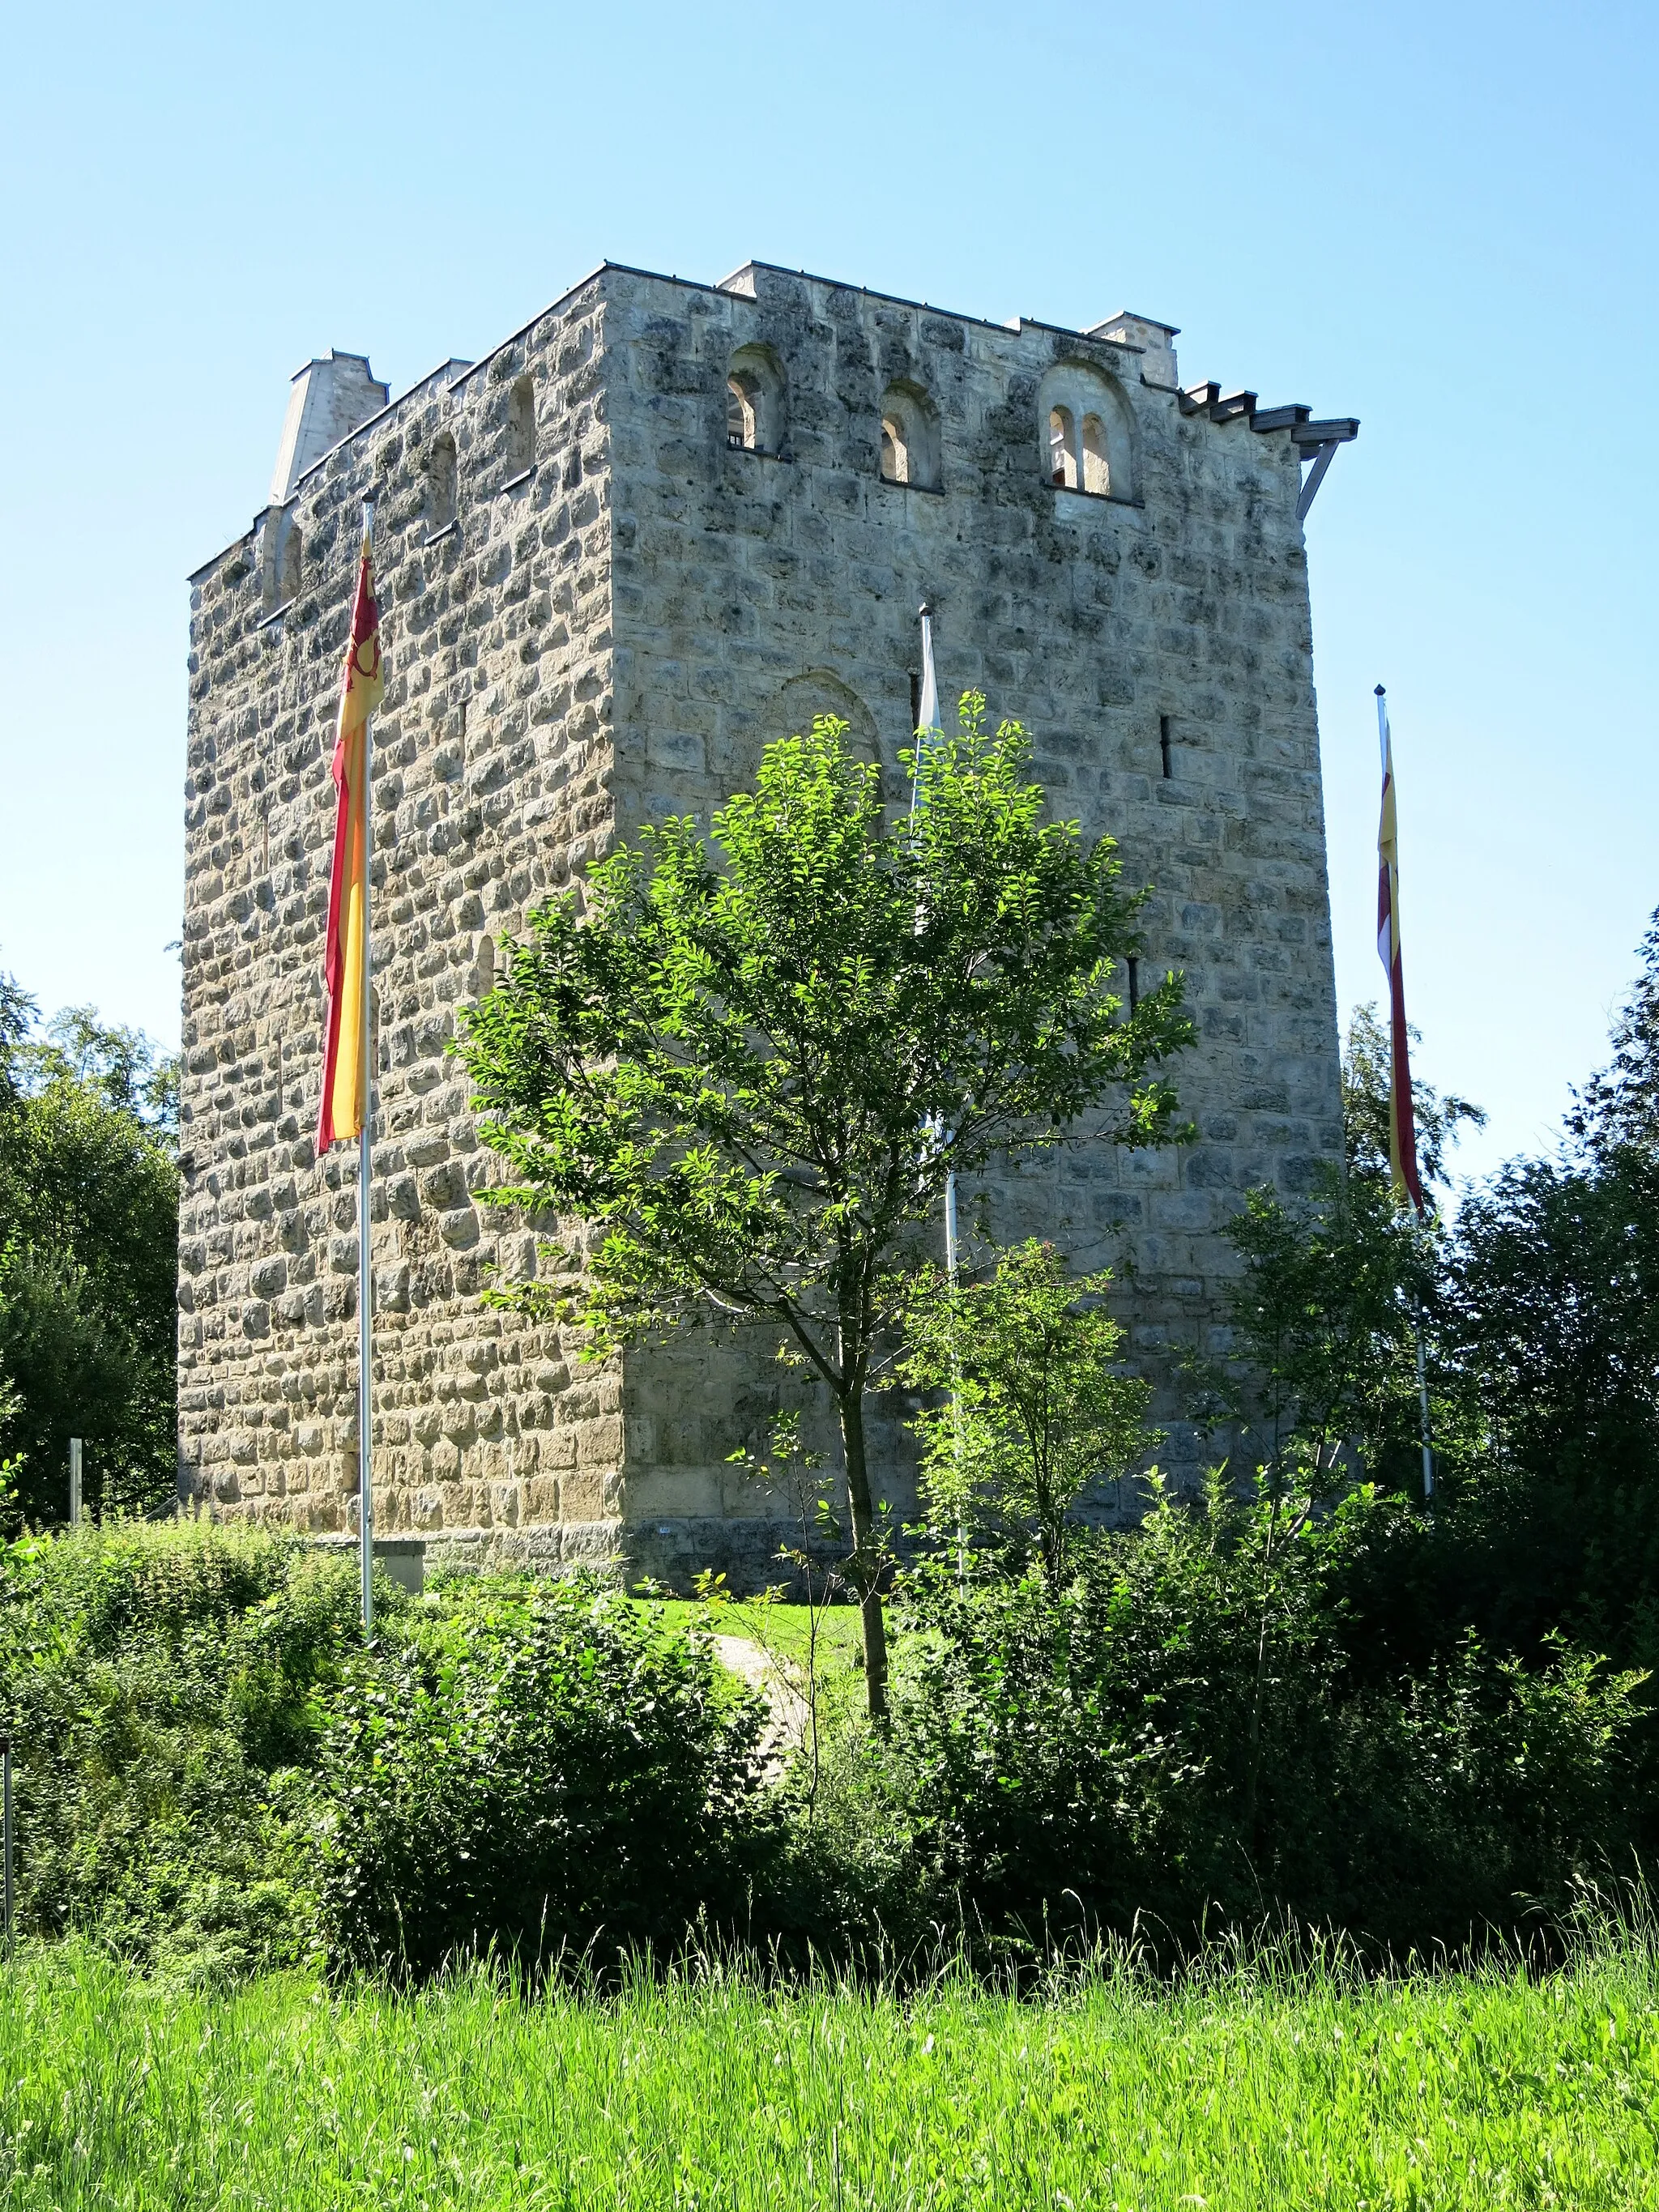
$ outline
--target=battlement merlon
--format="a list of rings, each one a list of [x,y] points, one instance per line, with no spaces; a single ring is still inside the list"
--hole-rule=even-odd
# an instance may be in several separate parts
[[[327,356],[314,358],[295,374],[270,490],[269,506],[285,506],[299,480],[331,449],[389,404],[390,386],[373,378],[368,356],[331,350]]]

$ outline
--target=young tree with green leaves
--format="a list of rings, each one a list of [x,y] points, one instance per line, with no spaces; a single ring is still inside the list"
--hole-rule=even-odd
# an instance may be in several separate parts
[[[908,1352],[899,1372],[912,1387],[946,1394],[917,1419],[929,1522],[936,1536],[959,1528],[978,1539],[1023,1544],[1031,1534],[1050,1589],[1063,1582],[1073,1508],[1087,1486],[1124,1475],[1153,1441],[1145,1425],[1151,1388],[1119,1368],[1124,1334],[1103,1302],[1113,1279],[1109,1270],[1075,1279],[1055,1246],[1033,1238],[1001,1255],[988,1279],[961,1286],[934,1267],[920,1279],[907,1319]]]
[[[1344,1479],[1346,1448],[1355,1446],[1369,1474],[1386,1482],[1394,1468],[1406,1482],[1408,1456],[1420,1451],[1415,1340],[1419,1314],[1435,1291],[1437,1255],[1410,1211],[1396,1206],[1387,1182],[1325,1170],[1308,1198],[1289,1205],[1271,1190],[1252,1191],[1228,1232],[1245,1266],[1231,1302],[1235,1342],[1249,1374],[1249,1395],[1233,1410],[1250,1420],[1271,1483],[1288,1483],[1316,1498]]]
[[[1174,1093],[1151,1073],[1191,1037],[1174,975],[1125,1012],[1112,983],[1135,944],[1139,896],[1123,890],[1111,841],[1086,844],[1076,822],[1044,821],[1045,793],[1026,776],[1030,746],[1017,723],[988,732],[982,697],[963,699],[959,734],[927,748],[917,807],[896,819],[882,800],[880,768],[854,757],[835,720],[766,746],[755,783],[714,815],[712,846],[689,817],[647,829],[592,871],[586,915],[566,893],[534,914],[529,942],[507,948],[502,980],[467,1016],[460,1050],[474,1081],[484,1139],[507,1162],[512,1180],[481,1199],[584,1219],[596,1234],[574,1303],[543,1281],[501,1289],[496,1297],[547,1316],[580,1316],[592,1358],[650,1333],[700,1320],[778,1329],[829,1390],[839,1416],[852,1540],[846,1574],[860,1599],[870,1712],[886,1710],[881,1545],[866,1446],[865,1395],[892,1340],[936,1218],[946,1176],[1081,1137],[1109,1144],[1158,1145],[1172,1135]]]
[[[1388,1040],[1371,1005],[1364,1005],[1351,1018],[1341,1066],[1346,1171],[1323,1170],[1305,1198],[1288,1202],[1270,1188],[1254,1190],[1228,1231],[1245,1267],[1232,1299],[1232,1322],[1252,1382],[1271,1476],[1316,1495],[1329,1485],[1347,1445],[1356,1444],[1368,1469],[1382,1480],[1420,1450],[1414,1335],[1423,1315],[1433,1310],[1442,1258],[1437,1226],[1425,1231],[1391,1192],[1389,1150],[1389,1064]],[[1468,1101],[1419,1081],[1413,1085],[1419,1164],[1425,1186],[1445,1182],[1448,1151],[1463,1126],[1483,1127],[1485,1113]]]
[[[1389,1179],[1390,1046],[1374,1002],[1366,1002],[1352,1011],[1342,1055],[1341,1087],[1346,1156],[1349,1173],[1386,1183]],[[1413,1079],[1413,1099],[1419,1169],[1424,1186],[1446,1182],[1448,1153],[1462,1127],[1484,1128],[1487,1118],[1484,1109],[1453,1092],[1443,1094],[1419,1078]],[[1421,1042],[1414,1025],[1407,1030],[1413,1048]]]

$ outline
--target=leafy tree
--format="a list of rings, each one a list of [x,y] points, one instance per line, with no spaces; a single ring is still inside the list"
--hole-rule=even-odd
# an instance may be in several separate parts
[[[22,1088],[18,1059],[39,1012],[36,1002],[18,985],[15,978],[0,970],[0,1110],[16,1103]]]
[[[1642,1681],[1556,1639],[1526,1665],[1456,1626],[1417,1664],[1358,1665],[1346,1596],[1369,1555],[1398,1547],[1400,1509],[1363,1485],[1329,1513],[1312,1513],[1307,1496],[1247,1495],[1217,1480],[1200,1500],[1177,1500],[1153,1484],[1151,1510],[1138,1529],[1080,1537],[1072,1574],[1057,1591],[1041,1573],[961,1587],[942,1560],[905,1577],[890,1759],[906,1790],[905,1831],[943,1918],[953,1911],[981,1937],[1095,1935],[1102,1924],[1177,1950],[1229,1925],[1243,1931],[1280,1915],[1346,1931],[1367,1952],[1480,1942],[1485,1931],[1560,1923],[1579,1888],[1647,1841],[1640,1782],[1630,1771]],[[1433,1540],[1424,1516],[1412,1516],[1413,1540]]]
[[[49,1024],[45,1039],[21,1041],[15,1055],[26,1089],[37,1094],[56,1085],[67,1085],[92,1095],[113,1111],[128,1115],[164,1142],[177,1139],[179,1065],[177,1055],[157,1055],[153,1043],[143,1032],[124,1025],[103,1025],[93,1007],[64,1008]]]
[[[1515,1160],[1464,1202],[1446,1273],[1440,1335],[1468,1427],[1480,1438],[1480,1473],[1467,1516],[1480,1555],[1465,1579],[1464,1601],[1516,1644],[1532,1644],[1559,1622],[1620,1658],[1659,1665],[1659,931],[1650,930],[1643,948],[1643,971],[1613,1029],[1614,1058],[1576,1100],[1565,1146],[1552,1158]]]
[[[1401,1291],[1423,1299],[1440,1504],[1432,1530],[1397,1528],[1356,1563],[1344,1603],[1372,1644],[1413,1665],[1430,1664],[1465,1628],[1535,1662],[1559,1631],[1627,1666],[1659,1662],[1659,926],[1644,941],[1641,973],[1613,1029],[1613,1060],[1577,1097],[1565,1145],[1548,1158],[1516,1160],[1464,1196],[1455,1219],[1418,1247],[1419,1281]],[[1367,1466],[1381,1480],[1408,1480],[1417,1411],[1404,1332],[1377,1335],[1370,1401],[1358,1421]],[[1386,1056],[1350,1049],[1348,1219],[1364,1219],[1366,1188],[1381,1192],[1386,1172]],[[1443,1173],[1437,1106],[1470,1118],[1462,1103],[1419,1096],[1425,1161]],[[1297,1255],[1305,1327],[1327,1300],[1305,1251]],[[1649,1717],[1638,1732],[1648,1772],[1659,1774],[1659,1730]],[[1352,1315],[1334,1277],[1334,1305]],[[1374,1244],[1390,1233],[1385,1211]]]
[[[1596,1073],[1577,1098],[1568,1119],[1568,1133],[1590,1158],[1605,1166],[1626,1148],[1649,1157],[1659,1156],[1659,912],[1655,912],[1639,949],[1640,973],[1612,1029],[1613,1056],[1608,1066]]]
[[[87,1439],[88,1495],[107,1505],[142,1506],[171,1488],[174,1477],[177,1177],[175,1161],[177,1069],[134,1030],[101,1026],[89,1009],[70,1009],[38,1036],[33,1003],[9,978],[0,978],[0,1450],[21,1461],[15,1480],[18,1507],[35,1520],[62,1516],[68,1439],[72,1432]]]
[[[1389,1130],[1390,1064],[1388,1038],[1370,1004],[1352,1014],[1341,1066],[1346,1171],[1324,1170],[1307,1199],[1287,1202],[1268,1188],[1251,1193],[1229,1233],[1245,1265],[1231,1307],[1237,1344],[1251,1379],[1249,1394],[1236,1382],[1213,1390],[1215,1410],[1259,1420],[1269,1467],[1318,1492],[1336,1473],[1351,1443],[1377,1480],[1411,1482],[1421,1443],[1415,1341],[1420,1327],[1433,1332],[1445,1242],[1435,1223],[1423,1230],[1395,1201],[1390,1187]],[[1419,1165],[1425,1187],[1446,1182],[1449,1151],[1463,1127],[1484,1127],[1485,1112],[1468,1100],[1413,1079]]]
[[[1370,1468],[1399,1441],[1403,1416],[1417,1428],[1414,1328],[1434,1279],[1433,1259],[1413,1218],[1395,1205],[1386,1182],[1327,1171],[1310,1200],[1288,1204],[1268,1188],[1252,1192],[1228,1232],[1245,1266],[1231,1303],[1236,1343],[1250,1376],[1269,1467],[1290,1471],[1316,1492],[1330,1484],[1348,1444],[1355,1443]]]
[[[829,1389],[839,1416],[851,1530],[848,1578],[860,1593],[870,1711],[885,1711],[879,1528],[866,1454],[865,1396],[898,1321],[948,1174],[1066,1140],[1089,1114],[1095,1141],[1149,1146],[1170,1137],[1174,1094],[1149,1072],[1191,1036],[1173,975],[1126,1014],[1112,988],[1115,968],[1134,946],[1138,896],[1125,893],[1110,840],[1086,847],[1076,823],[1043,822],[1044,793],[1024,777],[1030,748],[1018,724],[987,733],[982,697],[963,698],[959,736],[927,750],[916,809],[895,821],[882,802],[879,769],[854,758],[835,720],[766,747],[753,791],[735,796],[713,818],[717,859],[690,817],[651,828],[593,871],[586,918],[568,893],[538,910],[529,943],[507,948],[502,981],[467,1017],[462,1044],[489,1143],[507,1161],[513,1181],[482,1198],[584,1218],[596,1233],[576,1306],[542,1282],[495,1294],[536,1312],[582,1315],[595,1357],[632,1338],[698,1319],[781,1329]]]
[[[1371,1002],[1355,1007],[1351,1016],[1342,1058],[1341,1085],[1346,1156],[1349,1172],[1387,1183],[1390,1175],[1389,1121],[1391,1060],[1389,1037]],[[1486,1110],[1454,1093],[1442,1094],[1415,1074],[1412,1084],[1420,1175],[1425,1186],[1446,1182],[1448,1152],[1463,1127],[1485,1127]],[[1419,1031],[1413,1026],[1408,1032],[1413,1046],[1421,1042]]]
[[[1052,1588],[1064,1579],[1072,1513],[1085,1489],[1099,1480],[1121,1478],[1140,1458],[1150,1441],[1145,1423],[1151,1388],[1118,1368],[1124,1332],[1102,1303],[1113,1280],[1109,1270],[1073,1280],[1066,1258],[1052,1245],[1032,1238],[1000,1256],[989,1279],[958,1287],[936,1267],[921,1276],[908,1317],[908,1351],[900,1373],[914,1388],[948,1393],[945,1401],[924,1411],[917,1422],[930,1523],[938,1535],[958,1528],[1007,1542],[1034,1528],[1042,1568]]]

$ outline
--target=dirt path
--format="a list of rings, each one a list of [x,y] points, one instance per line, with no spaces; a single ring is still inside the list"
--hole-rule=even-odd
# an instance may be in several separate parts
[[[721,1664],[758,1692],[766,1699],[771,1716],[763,1741],[765,1749],[775,1757],[800,1746],[811,1722],[807,1700],[788,1680],[776,1661],[755,1642],[744,1638],[723,1634],[714,1636],[713,1642]]]

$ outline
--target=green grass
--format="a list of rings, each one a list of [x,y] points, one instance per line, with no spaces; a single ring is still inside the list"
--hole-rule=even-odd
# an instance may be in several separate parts
[[[810,1611],[805,1605],[732,1599],[711,1605],[697,1600],[634,1601],[659,1615],[668,1626],[683,1629],[699,1626],[715,1634],[743,1637],[794,1665],[805,1666],[810,1644]],[[817,1657],[819,1667],[836,1668],[857,1666],[860,1650],[860,1620],[856,1607],[844,1604],[818,1610]]]
[[[8,2207],[491,2207],[739,2212],[769,2207],[878,2212],[1133,2208],[1574,2208],[1659,2206],[1659,1959],[1629,1943],[1540,1981],[1508,1970],[1367,1984],[1333,1973],[1217,1968],[1171,1995],[1126,1970],[1088,1977],[1044,2002],[1022,2003],[949,1979],[915,1999],[831,1987],[791,1996],[719,1976],[634,1987],[613,2002],[566,1993],[523,2002],[477,1973],[408,2001],[369,1992],[335,2000],[297,1977],[206,1996],[148,1988],[83,1950],[24,1957],[0,1981],[0,2191]]]
[[[803,1605],[726,1599],[714,1603],[684,1600],[641,1601],[671,1628],[684,1630],[697,1626],[715,1635],[743,1638],[767,1654],[783,1679],[799,1691],[805,1688],[811,1658],[815,1661],[818,1687],[820,1723],[832,1729],[863,1713],[865,1694],[860,1618],[856,1608],[847,1604],[818,1609],[814,1652],[810,1608]]]

